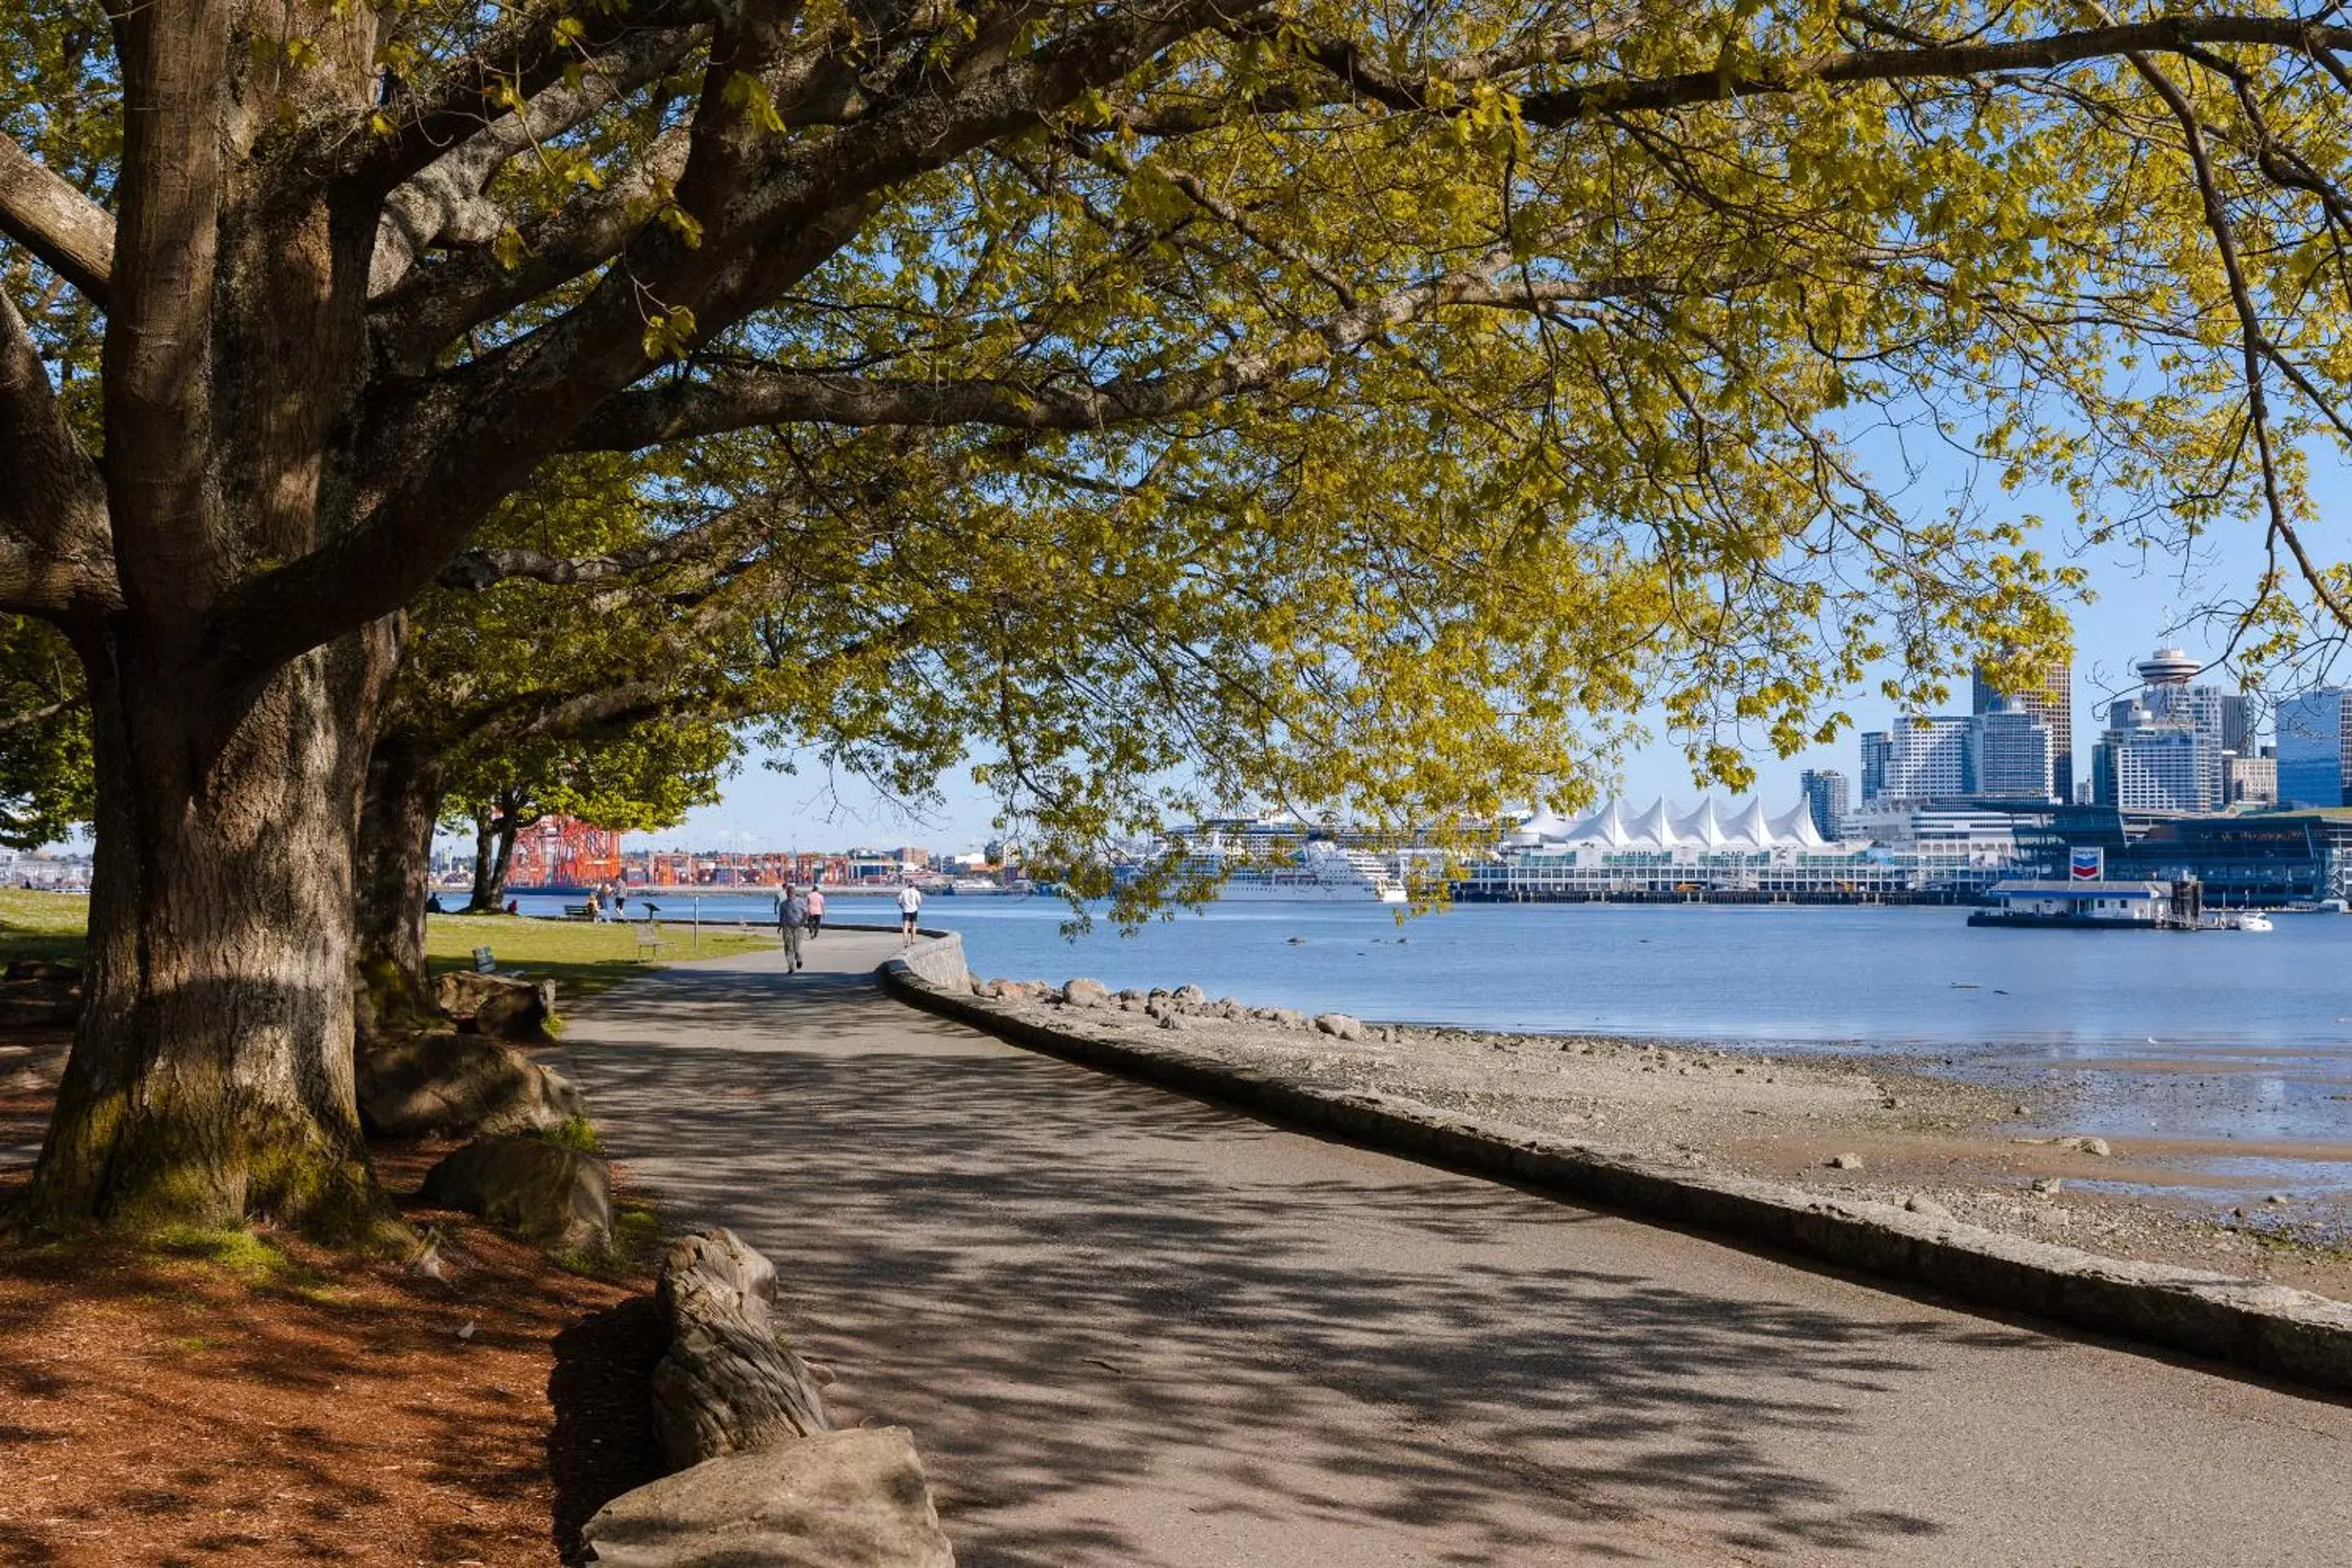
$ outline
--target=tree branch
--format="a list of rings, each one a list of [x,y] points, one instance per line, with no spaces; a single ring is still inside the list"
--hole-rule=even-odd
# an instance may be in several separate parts
[[[495,546],[475,548],[454,557],[435,580],[439,586],[462,591],[480,591],[501,582],[521,579],[551,585],[589,584],[620,580],[651,569],[731,550],[740,541],[762,531],[760,523],[749,517],[750,509],[735,507],[707,522],[632,547],[591,557],[559,557],[519,547]]]
[[[1665,279],[1530,280],[1508,276],[1514,265],[1508,251],[1496,250],[1474,266],[1395,289],[1338,314],[1296,338],[1256,353],[1229,354],[1214,366],[1081,384],[864,378],[785,372],[664,385],[619,395],[583,424],[574,443],[582,450],[630,450],[684,438],[762,426],[801,423],[853,426],[978,425],[1041,431],[1087,431],[1151,422],[1206,409],[1226,399],[1261,390],[1364,347],[1381,336],[1450,308],[1531,309],[1596,303],[1622,297],[1696,291]]]
[[[720,175],[740,159],[739,122],[712,121],[728,145],[697,140],[679,185],[680,202],[705,226],[697,244],[647,217],[619,258],[581,301],[542,328],[418,385],[378,412],[379,448],[394,485],[369,519],[305,555],[240,586],[209,625],[205,654],[231,670],[264,670],[406,601],[467,538],[491,507],[550,452],[561,450],[596,405],[650,373],[647,322],[655,314],[691,310],[696,342],[729,327],[814,269],[851,238],[885,192],[998,137],[1041,124],[1239,7],[1266,0],[1168,0],[1123,7],[942,98],[920,94],[806,144],[770,138],[746,178],[698,190],[698,159]]]
[[[625,94],[645,85],[673,67],[691,45],[694,36],[684,28],[667,31],[650,30],[622,38],[608,51],[590,60],[571,79],[561,79],[530,100],[524,111],[500,118],[403,183],[385,201],[371,267],[370,295],[380,296],[394,286],[429,247],[445,238],[486,245],[503,226],[503,214],[481,199],[481,191],[506,163],[582,123]]]
[[[711,20],[711,6],[703,0],[648,0],[640,7],[535,10],[492,30],[471,53],[443,67],[428,91],[399,81],[381,104],[316,133],[329,175],[367,189],[390,192],[480,132],[562,84],[569,68],[603,58],[639,34],[693,27]],[[394,127],[387,136],[377,129],[387,120]]]
[[[0,607],[58,619],[79,608],[101,612],[120,605],[113,587],[104,485],[65,419],[43,362],[25,322],[5,293],[0,293]]]
[[[0,135],[0,232],[21,244],[101,310],[107,307],[113,261],[114,223],[110,214],[7,138]]]

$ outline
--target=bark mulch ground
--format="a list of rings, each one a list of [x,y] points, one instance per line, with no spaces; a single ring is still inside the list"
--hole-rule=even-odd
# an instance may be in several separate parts
[[[446,1278],[435,1279],[397,1262],[356,1262],[276,1235],[186,1235],[142,1250],[88,1242],[0,1250],[0,1563],[53,1565],[337,1563],[526,1565],[572,1560],[581,1525],[609,1499],[660,1474],[645,1385],[661,1345],[644,1279],[583,1277],[462,1215],[403,1203],[412,1224],[438,1226]],[[0,1205],[22,1185],[47,1109],[47,1075],[26,1058],[0,1064]],[[436,1148],[383,1151],[379,1171],[394,1192],[413,1192]]]

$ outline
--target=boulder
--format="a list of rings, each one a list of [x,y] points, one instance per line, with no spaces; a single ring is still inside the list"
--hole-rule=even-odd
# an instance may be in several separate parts
[[[1328,1013],[1316,1016],[1313,1021],[1314,1027],[1319,1031],[1344,1040],[1359,1040],[1364,1036],[1364,1026],[1360,1020],[1346,1014]]]
[[[760,1450],[832,1429],[815,1376],[786,1342],[774,1320],[775,1272],[767,1259],[725,1228],[716,1228],[683,1238],[670,1247],[660,1265],[656,1293],[656,1309],[669,1328],[671,1344],[651,1378],[655,1426],[670,1464],[681,1468],[730,1454]]]
[[[609,1168],[604,1161],[532,1137],[478,1138],[441,1161],[427,1173],[419,1195],[429,1204],[476,1214],[502,1230],[551,1250],[602,1254],[610,1248],[611,1205]]]
[[[887,1426],[826,1432],[767,1449],[709,1459],[616,1498],[588,1521],[583,1536],[596,1568],[716,1568],[721,1564],[758,1564],[761,1568],[953,1568],[953,1552],[940,1529],[923,1468],[907,1428]]]
[[[1857,1172],[1864,1169],[1864,1162],[1858,1154],[1851,1152],[1843,1152],[1824,1162],[1826,1168],[1842,1171]]]
[[[374,1135],[391,1137],[498,1134],[554,1130],[587,1111],[582,1095],[567,1079],[510,1047],[482,1037],[436,1033],[371,1040],[356,1057],[356,1087],[363,1125]]]
[[[1197,984],[1186,984],[1170,994],[1171,1002],[1176,1005],[1187,1009],[1199,1007],[1207,1002],[1206,993]]]
[[[532,980],[513,976],[458,970],[439,975],[436,988],[436,1004],[468,1031],[496,1038],[541,1044],[551,1037],[548,1026],[555,1016],[555,987],[552,979]]]
[[[61,982],[35,978],[0,982],[0,1027],[29,1027],[74,1025],[78,1020],[82,1004],[79,987]]]
[[[1061,999],[1067,1005],[1083,1007],[1099,1007],[1108,1004],[1110,997],[1108,990],[1098,982],[1085,978],[1072,978],[1066,983],[1061,991]]]

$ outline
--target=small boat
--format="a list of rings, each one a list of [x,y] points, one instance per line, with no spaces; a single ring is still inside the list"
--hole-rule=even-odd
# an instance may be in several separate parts
[[[2273,922],[2265,915],[2258,912],[2249,912],[2237,917],[2234,928],[2242,931],[2268,932],[2274,931]]]

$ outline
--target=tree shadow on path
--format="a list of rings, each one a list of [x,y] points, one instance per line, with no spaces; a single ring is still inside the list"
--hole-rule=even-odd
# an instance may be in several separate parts
[[[621,1157],[688,1222],[730,1224],[778,1263],[787,1322],[843,1378],[834,1395],[852,1415],[915,1427],[967,1568],[1251,1560],[1255,1552],[1351,1542],[1340,1561],[1454,1562],[1811,1560],[1932,1539],[1941,1526],[1916,1511],[1864,1506],[1824,1463],[1791,1463],[1790,1453],[1857,1443],[1856,1413],[1974,1345],[2036,1352],[2059,1342],[1880,1296],[1869,1313],[1811,1310],[1754,1287],[1776,1264],[1498,1186],[1292,1135],[1223,1110],[1022,1052],[885,1001],[863,976],[706,973],[641,985],[605,1002],[564,1053]],[[1627,1262],[1645,1245],[1701,1260],[1673,1285]],[[1186,1510],[1237,1554],[1186,1555]]]

